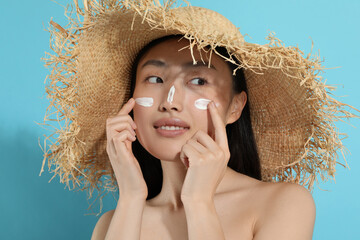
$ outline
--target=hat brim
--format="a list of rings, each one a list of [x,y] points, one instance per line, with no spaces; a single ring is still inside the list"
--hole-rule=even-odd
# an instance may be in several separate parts
[[[191,7],[172,8],[168,6],[164,7],[153,3],[145,6],[129,1],[121,7],[92,5],[82,12],[85,17],[84,26],[72,25],[72,33],[62,34],[55,27],[52,31],[56,40],[68,47],[66,52],[57,51],[59,56],[52,57],[61,65],[55,65],[50,76],[51,82],[48,88],[48,94],[53,100],[50,105],[59,110],[66,120],[65,127],[57,131],[59,135],[50,154],[46,152],[44,159],[48,158],[56,167],[55,174],[59,174],[67,182],[71,181],[79,185],[84,184],[84,188],[98,186],[101,177],[107,175],[112,176],[112,171],[106,150],[105,122],[108,117],[116,114],[130,95],[130,84],[132,64],[139,51],[151,41],[169,35],[182,34],[191,44],[195,44],[200,48],[222,46],[227,48],[231,55],[240,61],[239,67],[244,69],[247,82],[252,124],[259,153],[264,181],[283,181],[299,183],[311,188],[317,176],[334,176],[338,150],[343,147],[334,126],[334,121],[339,113],[348,117],[353,115],[343,109],[343,104],[329,97],[326,86],[318,74],[322,69],[320,62],[317,58],[304,57],[302,52],[294,47],[285,47],[271,34],[269,45],[258,45],[245,42],[239,31],[231,22],[221,15],[205,8]],[[110,178],[102,186],[109,189],[114,187],[114,179]],[[64,78],[66,71],[73,73]],[[212,24],[207,24],[207,19],[212,19]],[[225,58],[230,62],[234,59]]]

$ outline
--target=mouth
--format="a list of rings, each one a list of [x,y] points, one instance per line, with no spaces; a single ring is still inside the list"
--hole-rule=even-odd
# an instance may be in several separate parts
[[[187,128],[176,126],[162,126],[158,127],[154,126],[155,129],[159,129],[171,131],[178,130],[190,129],[188,128]]]
[[[154,128],[159,135],[165,137],[175,137],[179,136],[183,134],[190,129],[190,125],[180,119],[176,118],[163,118],[158,120],[154,123]]]

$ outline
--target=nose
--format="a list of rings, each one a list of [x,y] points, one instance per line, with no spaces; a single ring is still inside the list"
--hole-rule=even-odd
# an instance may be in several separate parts
[[[159,111],[163,112],[168,111],[178,111],[178,112],[182,111],[183,107],[183,91],[182,87],[177,84],[169,84],[171,85],[166,88],[165,88],[163,93],[162,100],[159,106]]]

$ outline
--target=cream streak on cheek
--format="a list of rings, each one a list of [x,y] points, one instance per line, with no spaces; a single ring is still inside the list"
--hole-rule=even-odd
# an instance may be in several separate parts
[[[211,101],[212,100],[208,99],[200,98],[201,99],[197,99],[194,103],[194,106],[199,109],[202,110],[206,110],[208,105]],[[219,104],[217,103],[214,104],[217,106],[219,106]]]
[[[194,106],[199,109],[201,110],[205,110],[207,109],[207,105],[212,101],[208,99],[206,99],[200,98],[202,99],[198,99],[194,102]]]
[[[153,98],[147,97],[143,97],[141,98],[135,98],[135,102],[140,105],[146,107],[151,107],[153,104]]]

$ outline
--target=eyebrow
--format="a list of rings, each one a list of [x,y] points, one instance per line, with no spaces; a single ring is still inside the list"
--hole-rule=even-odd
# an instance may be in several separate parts
[[[146,67],[144,66],[153,65],[159,67],[165,67],[166,65],[166,63],[160,60],[149,60],[145,62],[141,67],[142,68]]]
[[[210,62],[204,61],[205,62],[201,61],[197,62],[199,63],[193,64],[192,60],[191,62],[185,63],[183,66],[187,68],[194,68],[201,67],[205,67],[209,68],[207,67],[211,66],[209,67],[215,70],[217,69],[211,64],[208,63]]]
[[[203,61],[198,62],[197,64],[193,64],[193,62],[191,61],[181,65],[185,68],[194,68],[205,67],[209,67],[215,70],[217,69],[211,64],[209,66],[209,62]],[[156,60],[152,59],[147,61],[140,67],[143,68],[146,66],[151,65],[158,67],[166,67],[167,65],[166,63],[160,60]]]

